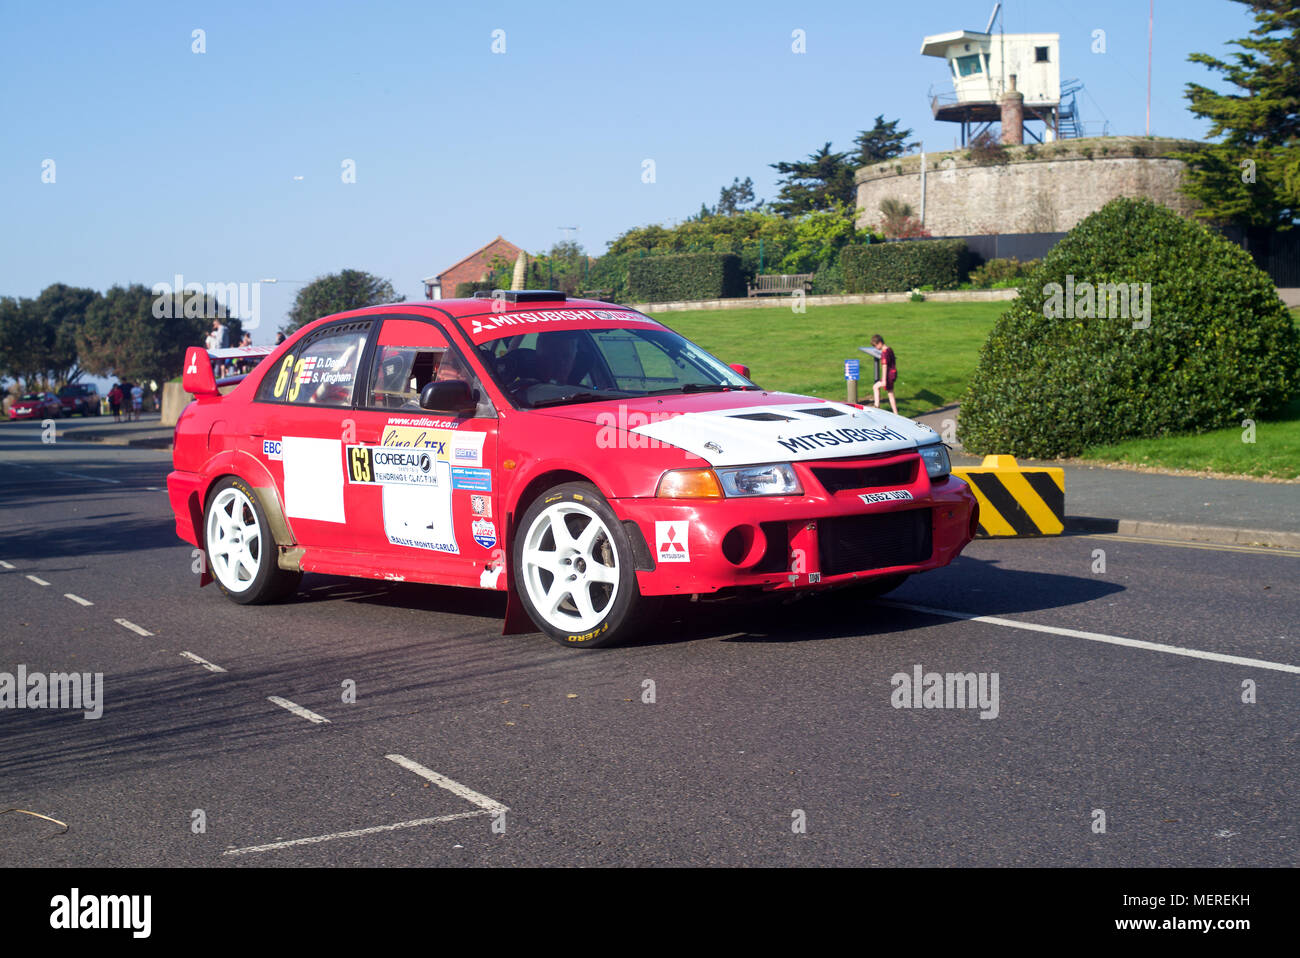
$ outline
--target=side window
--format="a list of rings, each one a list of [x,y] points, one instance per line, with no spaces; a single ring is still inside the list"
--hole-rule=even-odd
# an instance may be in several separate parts
[[[495,414],[477,378],[439,329],[428,323],[401,319],[390,319],[385,321],[381,330],[362,405],[371,408],[418,410],[421,391],[430,382],[456,380],[464,382],[481,397],[479,416]]]
[[[264,401],[335,407],[351,405],[361,357],[364,351],[370,327],[370,323],[352,323],[328,328],[308,339],[284,356],[264,378],[259,388],[258,399]]]

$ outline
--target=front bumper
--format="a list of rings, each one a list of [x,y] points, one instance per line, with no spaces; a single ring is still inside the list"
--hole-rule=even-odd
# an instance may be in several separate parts
[[[827,588],[873,577],[917,573],[949,564],[975,536],[978,506],[966,482],[951,476],[933,483],[921,468],[912,484],[891,491],[907,491],[911,499],[865,502],[860,496],[874,492],[870,487],[829,492],[810,478],[818,462],[797,465],[807,495],[713,500],[621,499],[610,502],[620,519],[635,524],[648,546],[649,561],[638,562],[638,582],[642,595],[708,594],[727,589],[786,591]]]

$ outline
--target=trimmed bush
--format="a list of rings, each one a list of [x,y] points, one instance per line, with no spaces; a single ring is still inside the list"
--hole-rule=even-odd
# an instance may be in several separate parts
[[[924,285],[931,285],[936,289],[954,289],[963,281],[971,257],[964,240],[911,240],[905,241],[846,247],[841,254],[841,265],[848,293],[903,292]]]
[[[509,284],[508,280],[503,287],[490,280],[486,281],[464,282],[458,284],[455,288],[455,298],[472,298],[476,292],[483,291],[490,292],[497,288],[509,288]]]
[[[1300,388],[1300,344],[1290,316],[1268,277],[1242,248],[1150,201],[1120,198],[1078,223],[1026,278],[1018,299],[997,323],[981,351],[980,363],[961,406],[960,436],[969,451],[1044,458],[1079,455],[1088,446],[1236,426],[1280,409]],[[1125,310],[1120,283],[1129,294]]]
[[[1017,285],[1014,281],[1021,279],[1038,266],[1038,260],[1032,260],[1022,263],[1015,257],[990,259],[969,272],[969,281],[972,286],[979,288],[993,288],[999,286]]]
[[[688,253],[634,257],[628,261],[628,288],[630,298],[636,302],[659,302],[699,300],[743,296],[745,291],[739,255],[731,253]]]

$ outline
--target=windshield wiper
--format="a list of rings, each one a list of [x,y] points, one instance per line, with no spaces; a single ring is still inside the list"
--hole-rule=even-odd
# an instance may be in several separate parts
[[[531,408],[538,408],[563,404],[601,401],[616,398],[620,398],[620,394],[612,395],[603,395],[591,392],[579,392],[565,396],[546,398],[532,403]]]
[[[760,388],[756,386],[744,385],[687,383],[680,386],[647,392],[646,395],[660,395],[674,393],[696,393],[729,391],[733,390],[740,391]]]

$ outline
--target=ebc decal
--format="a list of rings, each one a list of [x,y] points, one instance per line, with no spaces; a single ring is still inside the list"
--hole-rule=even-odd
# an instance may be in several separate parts
[[[269,460],[282,461],[282,442],[278,440],[263,439],[262,450],[264,456]]]

